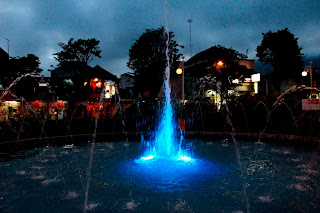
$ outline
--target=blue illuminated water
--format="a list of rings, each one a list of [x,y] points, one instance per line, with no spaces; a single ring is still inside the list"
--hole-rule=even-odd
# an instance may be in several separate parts
[[[175,138],[174,131],[176,127],[174,124],[173,112],[170,100],[166,100],[159,126],[156,132],[155,133],[155,144],[154,146],[155,154],[159,156],[164,156],[169,157],[178,155],[177,154],[177,147],[175,142]]]
[[[243,194],[243,180],[234,150],[233,143],[223,142],[216,140],[186,140],[185,143],[194,145],[194,157],[188,162],[164,158],[161,160],[151,159],[147,161],[138,161],[143,152],[139,142],[96,143],[95,154],[92,164],[92,172],[88,200],[88,208],[95,212],[227,212],[247,212]],[[85,193],[86,175],[91,146],[85,145],[67,149],[60,147],[52,147],[36,149],[17,153],[7,158],[0,158],[0,212],[82,212]],[[315,150],[301,149],[274,144],[239,141],[239,148],[242,158],[242,163],[248,184],[247,191],[251,212],[319,212],[320,181],[319,174],[320,169],[319,160],[319,153]]]
[[[184,150],[182,146],[183,141],[183,135],[180,135],[180,139],[176,133],[177,125],[174,115],[173,110],[171,103],[171,88],[169,84],[170,80],[170,66],[168,61],[167,66],[165,72],[163,88],[164,95],[165,97],[164,102],[164,106],[155,131],[153,137],[147,141],[142,140],[142,145],[144,146],[145,150],[144,154],[140,157],[139,161],[158,160],[164,160],[162,159],[183,161],[187,162],[192,161],[189,150]],[[168,53],[168,47],[167,50]]]
[[[173,114],[173,109],[171,103],[170,71],[169,45],[170,39],[169,32],[166,23],[166,30],[167,36],[166,45],[166,49],[165,53],[167,60],[166,66],[163,78],[164,81],[161,93],[165,94],[164,95],[164,106],[160,117],[157,123],[157,127],[151,140],[147,141],[142,141],[142,143],[145,147],[145,152],[141,158],[140,156],[140,161],[146,161],[151,160],[153,161],[166,159],[167,160],[172,160],[187,161],[185,162],[191,161],[191,157],[187,156],[185,152],[183,154],[182,145],[178,146],[177,134],[176,133],[177,126],[176,121]],[[182,142],[182,137],[179,141]]]

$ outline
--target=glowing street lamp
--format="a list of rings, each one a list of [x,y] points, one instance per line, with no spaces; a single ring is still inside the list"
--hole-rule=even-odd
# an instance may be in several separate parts
[[[301,76],[305,76],[303,77],[307,76],[307,71],[303,71],[301,74],[303,75]]]
[[[310,72],[310,78],[311,88],[313,86],[312,77],[312,62],[310,62],[310,65],[305,67],[303,72],[300,74],[304,77],[307,76],[308,72]]]

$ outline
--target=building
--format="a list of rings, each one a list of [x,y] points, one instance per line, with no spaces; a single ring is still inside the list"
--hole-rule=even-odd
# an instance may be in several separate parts
[[[51,83],[56,94],[60,98],[65,100],[76,101],[82,101],[88,98],[98,98],[97,94],[101,88],[98,83],[100,82],[101,86],[106,81],[113,81],[116,85],[118,82],[118,78],[106,70],[102,68],[98,65],[93,68],[84,63],[76,62],[67,62],[62,64],[62,65],[51,71]]]
[[[122,89],[133,89],[135,85],[135,79],[133,75],[129,73],[125,73],[120,76],[120,84],[119,88]]]
[[[117,77],[98,65],[93,68],[83,63],[75,62],[66,62],[56,69],[52,70],[51,74],[53,89],[56,93],[57,100],[62,100],[70,102],[69,107],[73,105],[77,105],[81,102],[87,102],[86,106],[82,110],[82,117],[91,116],[95,117],[106,116],[112,111],[112,106],[117,100],[117,94],[118,90],[117,86],[119,82]]]
[[[125,73],[120,76],[120,87],[119,85],[120,93],[121,97],[126,98],[133,98],[135,93],[135,78],[132,74],[128,73]]]
[[[5,63],[5,66],[7,64],[9,60],[9,56],[8,53],[1,48],[0,49],[0,62],[2,67]]]
[[[7,52],[5,52],[1,47],[0,50],[0,87],[1,89],[4,85],[5,87],[5,83],[7,80],[7,70],[9,62],[9,56]]]
[[[199,53],[195,55],[191,58],[185,63],[185,75],[193,78],[200,79],[206,76],[212,76],[217,81],[221,82],[228,87],[232,88],[229,92],[235,95],[239,95],[248,94],[254,95],[258,91],[257,84],[253,82],[258,80],[255,78],[252,81],[252,75],[256,74],[254,70],[255,66],[255,60],[245,59],[245,56],[230,48],[226,48],[221,46],[214,46],[210,48]],[[202,98],[207,97],[218,99],[216,96],[219,91],[202,91],[198,93]],[[233,85],[238,84],[237,87],[231,86],[231,82]],[[256,77],[261,75],[255,75]],[[188,85],[184,87],[188,87]]]

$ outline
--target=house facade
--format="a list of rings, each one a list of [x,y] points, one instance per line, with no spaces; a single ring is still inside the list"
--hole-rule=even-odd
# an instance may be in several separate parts
[[[78,62],[69,62],[71,63],[66,63],[52,71],[51,75],[53,87],[56,92],[57,99],[68,101],[72,104],[77,105],[80,103],[86,103],[82,110],[82,117],[91,116],[93,117],[108,116],[112,110],[112,106],[117,101],[118,85],[119,81],[117,77],[98,65],[93,68],[85,64],[82,64]]]
[[[195,55],[186,62],[185,63],[185,76],[194,80],[185,81],[185,88],[193,88],[198,91],[192,95],[201,98],[208,98],[213,100],[216,102],[220,102],[220,92],[215,88],[208,89],[210,88],[203,89],[195,88],[195,82],[208,76],[211,76],[212,80],[217,82],[219,81],[227,87],[231,87],[228,89],[228,94],[238,96],[246,94],[254,95],[259,92],[259,88],[260,74],[255,72],[255,60],[242,58],[237,55],[240,55],[236,51],[219,46],[214,46]]]
[[[132,74],[128,73],[125,73],[120,76],[120,86],[119,86],[121,97],[126,98],[134,98],[135,96],[135,78]]]

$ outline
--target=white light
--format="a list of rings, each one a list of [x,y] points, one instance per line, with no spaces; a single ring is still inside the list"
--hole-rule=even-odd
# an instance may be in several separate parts
[[[307,76],[307,71],[304,71],[300,74],[302,74],[302,76]]]
[[[145,160],[150,160],[154,158],[154,155],[148,155],[150,156],[143,157],[140,159]]]
[[[187,156],[182,155],[180,156],[179,156],[178,160],[184,160],[182,161],[188,162],[192,160],[191,158]]]
[[[20,102],[14,101],[5,101],[6,103],[11,104],[18,104]]]
[[[239,79],[236,79],[232,80],[232,83],[237,84],[239,84]]]
[[[254,82],[260,82],[260,73],[255,74],[251,75],[251,81]]]

